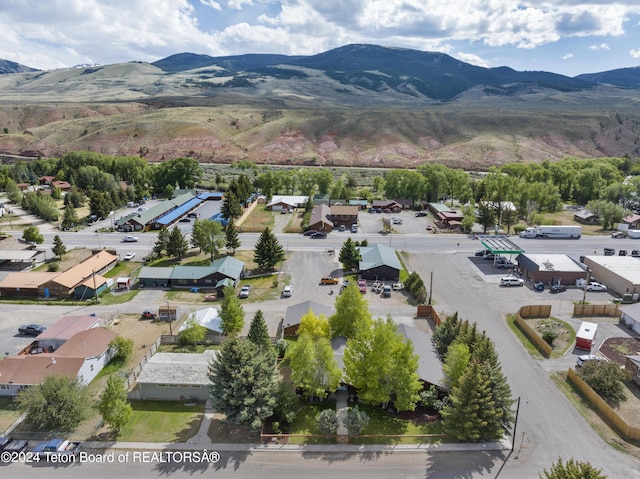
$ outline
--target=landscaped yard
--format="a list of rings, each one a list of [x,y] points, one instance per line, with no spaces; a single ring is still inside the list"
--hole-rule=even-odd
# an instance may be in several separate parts
[[[133,413],[131,419],[123,428],[117,436],[119,441],[132,442],[155,442],[159,443],[184,442],[196,434],[203,418],[204,404],[199,403],[194,406],[185,406],[182,402],[162,401],[132,401]],[[105,430],[98,432],[104,434],[109,431]]]
[[[561,356],[572,346],[575,341],[576,332],[569,324],[556,318],[551,317],[549,318],[538,318],[524,319],[541,337],[546,329],[558,335],[553,341],[553,345],[551,357],[555,358]],[[541,354],[535,346],[518,326],[515,322],[515,315],[507,315],[507,324],[515,335],[532,356],[542,358]]]
[[[440,423],[420,409],[415,411],[397,414],[391,414],[377,407],[359,404],[358,408],[368,414],[370,418],[369,423],[359,437],[350,437],[350,443],[361,444],[406,444],[446,442],[449,438],[444,436],[430,437],[414,437],[417,435],[444,434]],[[287,437],[288,444],[325,444],[334,442],[334,437],[325,437],[317,426],[316,417],[318,413],[325,409],[335,409],[335,401],[327,401],[322,403],[306,404],[301,407],[288,433],[294,435],[320,435],[309,437]],[[380,437],[369,437],[374,435]]]
[[[5,397],[0,397],[0,431],[4,431],[14,423],[22,414],[16,409],[12,399]]]

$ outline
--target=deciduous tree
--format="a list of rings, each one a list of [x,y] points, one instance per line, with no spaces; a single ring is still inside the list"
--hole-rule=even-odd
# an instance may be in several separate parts
[[[309,333],[305,333],[298,336],[297,341],[288,348],[287,357],[289,358],[293,384],[304,391],[310,398],[317,397],[322,399],[327,391],[333,391],[339,386],[342,373],[335,360],[329,338],[322,336],[313,336]]]
[[[361,401],[370,404],[387,403],[393,399],[396,410],[413,410],[420,399],[419,392],[422,388],[417,372],[418,364],[418,358],[413,352],[413,347],[411,341],[407,341],[397,332],[397,328],[391,319],[385,320],[377,319],[373,324],[358,330],[354,337],[348,339],[344,357],[345,373],[349,383],[358,389],[358,395]]]
[[[42,244],[44,241],[44,237],[39,230],[37,226],[31,225],[23,230],[22,238],[26,241],[30,243]]]
[[[235,289],[231,286],[226,286],[223,291],[224,297],[221,306],[220,319],[221,317],[221,328],[225,335],[234,336],[238,335],[244,326],[244,317],[245,313],[239,300],[235,293]]]
[[[608,402],[614,405],[618,404],[626,399],[623,381],[630,380],[630,373],[627,369],[622,369],[614,362],[597,361],[587,361],[578,371],[578,375],[593,389]]]
[[[564,464],[560,457],[557,463],[553,463],[552,467],[549,470],[545,469],[543,473],[538,476],[542,479],[605,479],[609,476],[604,475],[601,470],[596,468],[586,461],[577,461],[572,458]]]
[[[42,430],[55,431],[72,431],[87,417],[90,399],[85,387],[81,385],[80,381],[77,377],[71,378],[65,376],[51,375],[45,377],[42,383],[20,391],[16,399],[16,403],[19,410],[27,414],[27,421]]]
[[[106,386],[100,397],[98,405],[98,409],[105,423],[114,431],[118,432],[128,422],[132,415],[132,408],[127,399],[127,392],[123,378],[115,374],[111,374],[108,379]]]
[[[342,292],[336,300],[335,314],[329,318],[331,337],[343,336],[347,338],[351,338],[355,336],[358,331],[369,326],[371,322],[371,317],[368,307],[368,302],[360,292],[356,284],[351,282]]]
[[[224,232],[221,224],[218,222],[211,219],[205,219],[201,220],[196,220],[193,225],[191,237],[192,246],[201,250],[210,255],[210,259],[213,261],[219,255],[219,249],[224,245]]]
[[[178,339],[180,343],[185,344],[193,344],[195,345],[203,341],[206,335],[206,328],[198,322],[194,313],[191,313],[185,322],[184,327],[178,334]]]

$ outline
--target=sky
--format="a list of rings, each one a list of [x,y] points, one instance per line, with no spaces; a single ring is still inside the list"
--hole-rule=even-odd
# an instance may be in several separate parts
[[[546,0],[532,1],[502,0],[0,0],[0,58],[40,69],[64,68],[82,64],[108,64],[132,61],[152,62],[173,54],[187,52],[219,56],[252,53],[275,53],[291,55],[312,55],[348,44],[363,43],[445,53],[461,61],[484,67],[507,66],[519,71],[542,70],[572,76],[640,65],[640,0]]]

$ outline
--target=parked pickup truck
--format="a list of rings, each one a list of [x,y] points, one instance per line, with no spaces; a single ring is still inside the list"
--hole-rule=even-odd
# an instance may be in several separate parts
[[[65,461],[59,456],[75,457],[82,447],[82,443],[67,440],[59,438],[55,438],[38,444],[33,450],[33,453],[55,460],[59,458]]]
[[[19,334],[26,335],[37,336],[44,332],[46,328],[40,325],[34,324],[30,324],[28,325],[24,325],[20,327],[19,326],[18,332]]]
[[[17,453],[23,452],[27,449],[28,445],[28,440],[22,440],[14,439],[8,436],[0,436],[0,451],[4,452]]]

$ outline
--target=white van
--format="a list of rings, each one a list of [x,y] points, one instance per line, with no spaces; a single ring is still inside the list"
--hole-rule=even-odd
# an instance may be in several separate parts
[[[524,280],[520,278],[518,278],[514,276],[508,276],[501,278],[500,283],[501,286],[523,286],[524,284]]]

